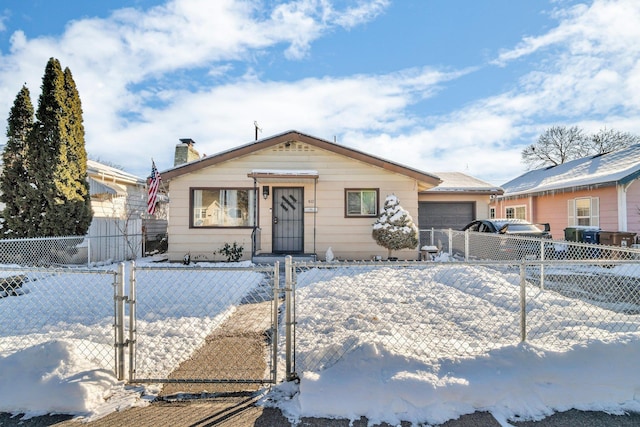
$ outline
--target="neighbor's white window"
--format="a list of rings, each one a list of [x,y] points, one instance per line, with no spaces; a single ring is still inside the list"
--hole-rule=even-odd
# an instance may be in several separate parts
[[[496,217],[496,208],[492,207],[490,209],[490,219],[495,219]]]
[[[568,226],[592,226],[599,227],[599,197],[586,197],[584,198],[568,199]]]
[[[192,227],[253,227],[255,220],[255,189],[215,188],[204,188],[202,189],[192,189],[191,198],[191,209]]]
[[[376,217],[378,214],[378,189],[345,189],[345,216],[350,217]]]
[[[513,207],[507,207],[506,210],[506,218],[517,219],[526,219],[526,206],[515,206]]]

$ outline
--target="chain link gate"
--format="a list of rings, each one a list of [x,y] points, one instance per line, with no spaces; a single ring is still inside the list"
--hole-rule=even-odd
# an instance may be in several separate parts
[[[123,347],[129,347],[128,361],[129,381],[133,383],[164,383],[161,395],[168,396],[178,393],[197,394],[254,390],[264,383],[275,384],[277,377],[278,302],[279,263],[274,266],[254,266],[202,267],[195,265],[131,266],[129,295],[122,296],[123,310],[121,326],[124,331],[127,322],[125,310],[128,310],[128,337],[123,339]],[[126,363],[123,356],[121,363]]]

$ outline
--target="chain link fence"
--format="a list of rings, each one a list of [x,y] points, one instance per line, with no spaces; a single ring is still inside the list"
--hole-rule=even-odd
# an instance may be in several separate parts
[[[635,258],[635,250],[571,243],[584,259],[561,256],[544,254],[517,260],[471,261],[443,252],[433,261],[395,262],[287,262],[284,284],[280,284],[280,266],[257,266],[245,263],[212,266],[171,264],[120,264],[117,271],[79,268],[46,268],[3,266],[0,270],[0,355],[5,356],[48,341],[71,342],[84,357],[132,382],[165,384],[164,393],[234,391],[251,384],[275,383],[279,376],[278,367],[289,379],[303,372],[326,369],[362,345],[378,345],[409,358],[436,363],[438,359],[477,356],[495,349],[526,341],[536,346],[560,351],[595,340],[606,342],[640,334],[640,264]],[[458,238],[467,252],[474,242],[463,234],[442,233],[448,244]],[[537,241],[541,248],[560,242]]]
[[[306,371],[319,371],[331,366],[350,352],[363,345],[379,345],[397,354],[426,362],[437,363],[438,359],[476,356],[501,347],[512,346],[524,341],[540,347],[561,351],[594,340],[606,341],[619,339],[621,335],[640,333],[640,265],[633,261],[596,259],[588,261],[551,260],[547,261],[419,262],[295,263],[293,274],[295,293],[294,326],[294,360],[291,375],[296,376]]]
[[[173,388],[165,385],[165,393],[170,395],[172,390],[195,392],[220,390],[210,384],[220,383],[253,383],[274,382],[275,366],[274,350],[277,336],[277,303],[276,298],[277,269],[273,266],[211,267],[172,265],[136,267],[132,270],[135,277],[128,298],[133,303],[130,310],[135,310],[134,321],[130,326],[132,359],[130,380],[134,382],[183,383]],[[205,386],[187,386],[186,383],[209,383]],[[231,391],[227,385],[223,390]]]
[[[427,246],[431,247],[438,253],[454,257],[459,260],[553,260],[640,260],[640,249],[630,246],[620,246],[530,237],[526,237],[504,234],[435,229],[430,230],[420,230],[420,240],[422,247]],[[616,239],[609,239],[612,243]]]
[[[105,369],[113,370],[115,364],[114,341],[114,288],[117,278],[117,273],[113,271],[74,269],[12,268],[5,266],[0,271],[0,355],[6,356],[29,347],[41,345],[46,342],[59,341],[72,344],[82,356]]]
[[[103,236],[76,236],[41,238],[9,239],[0,239],[0,264],[9,264],[34,267],[69,266],[87,266],[125,261],[135,259],[142,246],[142,235],[107,235]]]

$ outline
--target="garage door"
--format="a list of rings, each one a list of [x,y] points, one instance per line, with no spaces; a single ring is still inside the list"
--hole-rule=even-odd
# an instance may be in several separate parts
[[[419,216],[418,220],[420,229],[428,229],[432,228],[441,229],[446,229],[450,228],[455,230],[459,230],[467,224],[475,219],[475,202],[419,202]]]

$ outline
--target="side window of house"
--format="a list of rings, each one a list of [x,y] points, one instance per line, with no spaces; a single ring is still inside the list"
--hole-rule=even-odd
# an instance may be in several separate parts
[[[255,190],[252,188],[248,189],[236,188],[195,188],[191,190],[190,210],[191,212],[191,227],[252,227],[255,222]]]
[[[568,200],[568,226],[599,226],[599,197],[585,197]]]
[[[492,207],[490,209],[490,219],[495,219],[496,217],[496,208]]]
[[[379,189],[345,189],[345,217],[378,217],[378,199]]]
[[[506,210],[506,218],[515,219],[526,219],[526,207],[524,206],[516,206],[512,207],[507,207]]]

